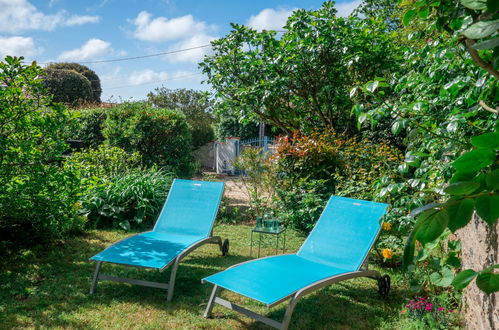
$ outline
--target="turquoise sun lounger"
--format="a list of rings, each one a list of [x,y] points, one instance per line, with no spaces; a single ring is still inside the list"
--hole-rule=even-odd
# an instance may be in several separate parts
[[[378,203],[341,197],[332,196],[329,201],[315,227],[297,253],[263,258],[242,263],[231,267],[226,270],[203,279],[202,282],[208,282],[214,285],[204,316],[209,318],[215,302],[278,329],[287,329],[295,306],[303,296],[318,289],[343,280],[359,277],[368,277],[377,280],[380,293],[386,296],[390,287],[390,278],[374,270],[368,270],[368,254],[380,231],[379,219],[384,215],[387,205]],[[283,321],[279,322],[249,310],[218,297],[219,292],[223,288],[264,303],[270,308],[290,299]]]
[[[166,301],[170,301],[173,295],[176,273],[180,261],[191,252],[202,245],[209,243],[218,244],[223,255],[228,253],[228,240],[223,240],[218,236],[212,236],[212,230],[224,189],[224,183],[220,182],[194,181],[175,179],[173,183],[164,206],[152,231],[142,233],[127,238],[112,245],[89,260],[96,260],[96,266],[90,290],[90,294],[94,293],[98,280],[106,280],[166,289],[168,292]],[[169,283],[162,283],[115,277],[99,273],[101,266],[104,262],[131,266],[156,269],[162,271],[172,265]]]

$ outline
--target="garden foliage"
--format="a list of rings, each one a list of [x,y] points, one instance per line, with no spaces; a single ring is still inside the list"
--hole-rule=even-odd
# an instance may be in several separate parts
[[[192,138],[192,147],[196,149],[213,140],[214,140],[213,117],[211,113],[212,109],[212,103],[202,92],[194,90],[182,89],[171,90],[163,87],[154,90],[147,95],[149,101],[156,107],[182,111],[190,127]]]
[[[189,127],[182,113],[166,109],[156,109],[145,103],[124,103],[108,112],[104,125],[103,132],[107,144],[122,148],[128,152],[139,152],[142,157],[143,164],[148,167],[156,165],[181,177],[190,177],[195,169],[193,164],[191,152],[192,148]]]
[[[35,242],[43,238],[61,237],[71,232],[79,230],[84,226],[83,218],[77,216],[78,204],[77,192],[79,185],[77,177],[73,171],[61,168],[62,154],[68,149],[65,142],[67,129],[74,126],[74,119],[65,107],[52,101],[47,95],[41,80],[42,70],[34,63],[27,65],[23,63],[23,57],[19,58],[7,56],[0,66],[0,187],[0,230],[4,243],[16,241],[20,245],[23,241]]]

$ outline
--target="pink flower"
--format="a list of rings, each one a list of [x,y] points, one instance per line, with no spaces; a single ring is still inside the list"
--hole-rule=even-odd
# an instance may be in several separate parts
[[[438,311],[443,311],[446,309],[444,307],[440,307],[439,306]]]
[[[433,304],[429,303],[426,305],[426,306],[425,310],[428,311],[432,310]]]
[[[451,309],[448,311],[451,313],[454,311]]]

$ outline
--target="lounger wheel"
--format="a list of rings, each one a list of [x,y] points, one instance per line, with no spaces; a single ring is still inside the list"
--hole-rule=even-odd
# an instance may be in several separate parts
[[[391,280],[389,276],[387,275],[382,275],[378,280],[378,291],[381,296],[385,298],[388,294],[391,286]]]
[[[225,239],[222,244],[220,249],[222,253],[223,256],[226,256],[229,252],[229,240],[227,239]]]

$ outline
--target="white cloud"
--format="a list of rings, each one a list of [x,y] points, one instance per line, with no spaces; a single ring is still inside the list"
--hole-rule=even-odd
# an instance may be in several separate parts
[[[163,17],[159,17],[152,19],[152,14],[142,10],[135,19],[130,21],[137,27],[135,28],[134,35],[137,39],[154,42],[161,42],[179,39],[202,33],[211,28],[205,23],[194,19],[192,15],[187,15],[180,17],[170,19]]]
[[[356,9],[362,2],[362,0],[354,0],[354,1],[338,3],[335,4],[335,7],[338,11],[338,16],[346,17],[350,15],[354,9]]]
[[[59,26],[69,26],[77,24],[95,23],[99,20],[98,16],[82,16],[74,15],[68,18],[68,13],[65,11],[60,11],[54,14],[49,14],[47,15],[41,12],[34,6],[26,0],[0,0],[0,32],[13,33],[17,33],[28,30],[45,30],[50,31]]]
[[[111,43],[98,39],[94,38],[87,41],[84,45],[79,48],[61,53],[59,57],[60,60],[82,60],[101,57],[115,53],[111,47]]]
[[[247,22],[246,26],[247,25],[259,31],[264,30],[278,30],[282,29],[286,22],[288,18],[292,13],[295,9],[274,9],[268,8],[263,10],[255,16],[251,16]]]
[[[130,84],[135,85],[140,85],[149,83],[153,82],[157,82],[168,79],[169,75],[165,72],[156,72],[152,70],[148,69],[143,70],[139,71],[134,71],[130,76],[128,80]]]
[[[197,63],[201,61],[203,57],[211,52],[211,47],[204,47],[181,52],[167,55],[164,57],[170,62],[175,63],[182,62]],[[177,43],[172,46],[167,50],[172,51],[193,48],[200,46],[207,45],[216,38],[205,34],[198,34]]]
[[[89,23],[97,23],[101,20],[99,16],[83,16],[73,15],[65,21],[64,25],[69,26],[77,25],[81,25]]]
[[[5,56],[9,55],[14,56],[23,56],[27,59],[37,55],[43,51],[36,47],[34,42],[31,37],[25,37],[15,36],[13,37],[0,37],[0,59],[3,60]]]

